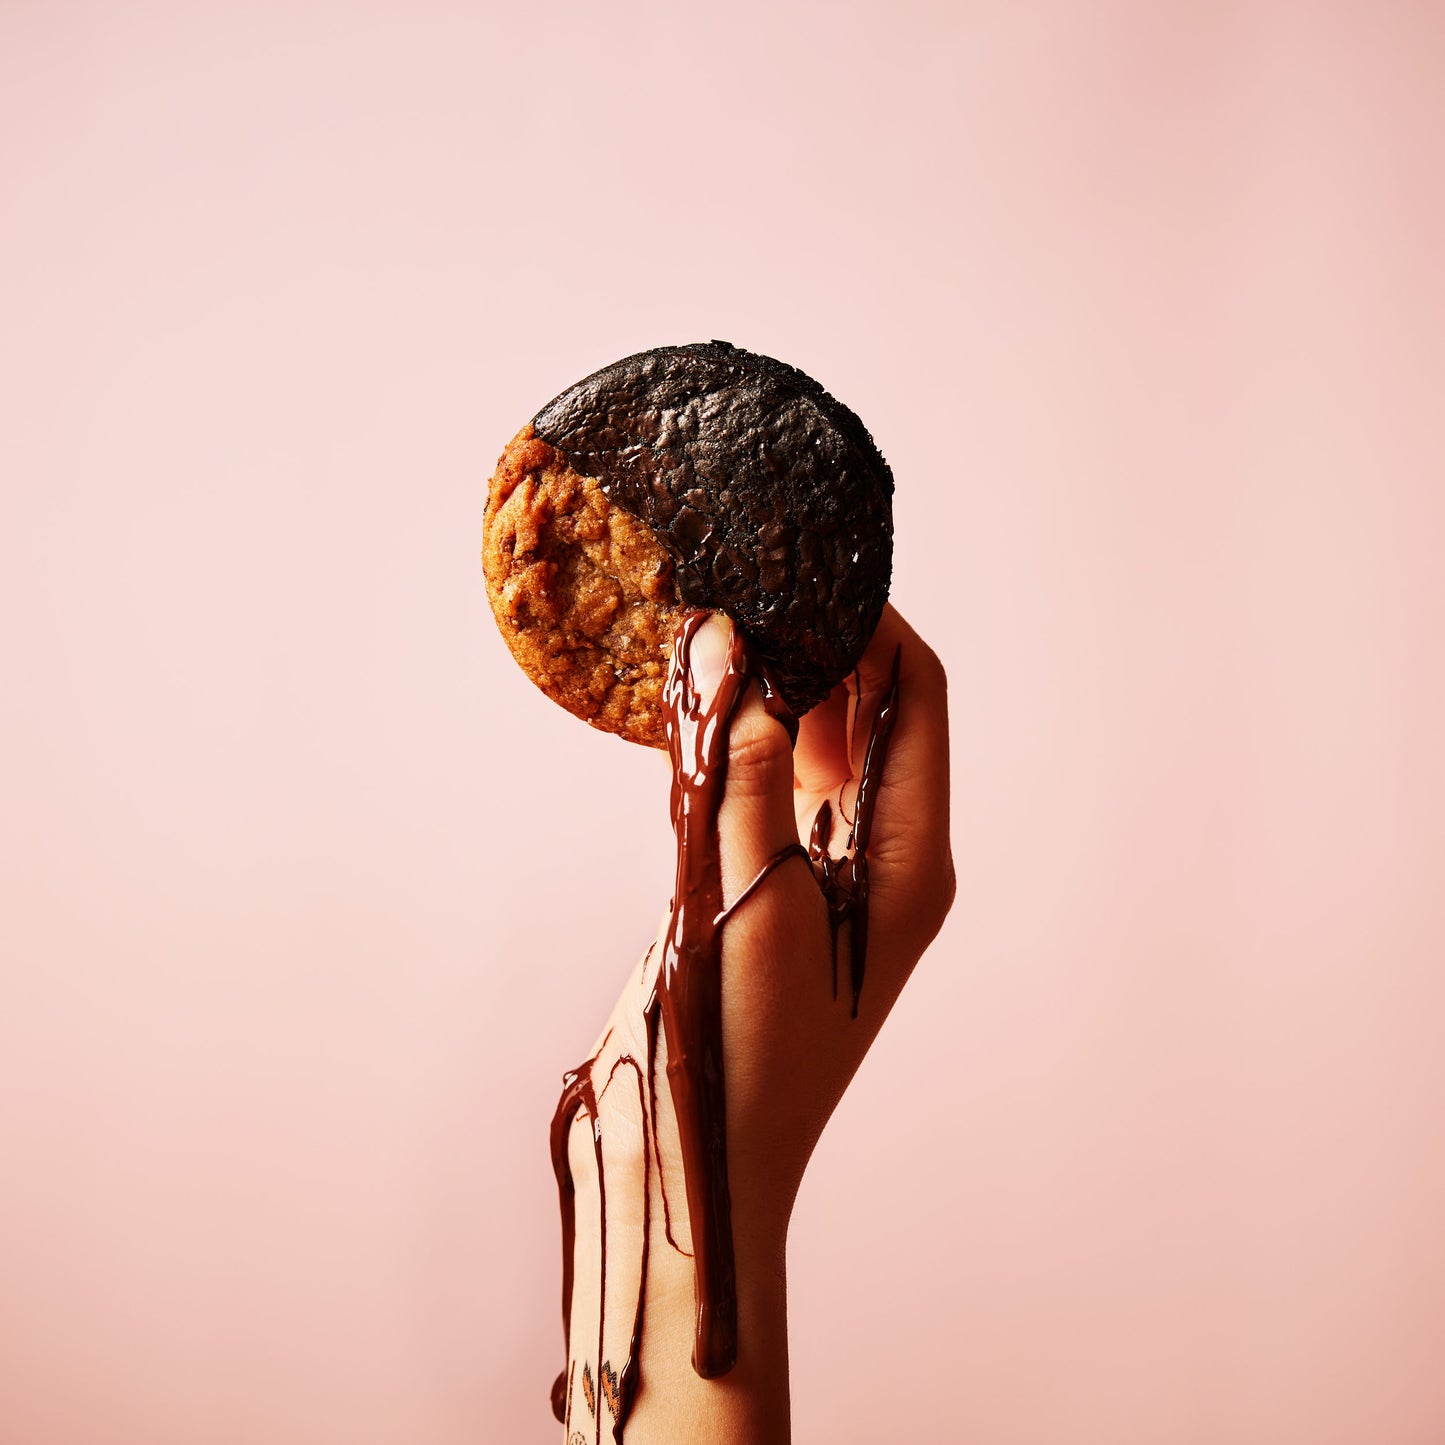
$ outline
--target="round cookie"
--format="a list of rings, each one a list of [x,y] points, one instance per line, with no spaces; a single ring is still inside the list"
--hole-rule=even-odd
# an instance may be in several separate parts
[[[795,714],[807,712],[854,668],[876,625],[889,590],[892,552],[892,474],[859,418],[800,370],[717,341],[639,353],[593,374],[556,397],[508,444],[492,480],[486,513],[483,554],[489,598],[507,644],[523,668],[549,696],[592,724],[648,745],[664,745],[662,694],[674,625],[691,608],[723,610],[741,627]]]

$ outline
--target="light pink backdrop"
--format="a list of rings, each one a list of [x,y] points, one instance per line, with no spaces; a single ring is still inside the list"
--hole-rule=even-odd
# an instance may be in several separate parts
[[[574,723],[523,682],[491,626],[477,558],[484,483],[502,442],[562,384],[638,347],[718,336],[796,361],[863,413],[898,474],[897,602],[942,652],[953,677],[960,904],[823,1143],[799,1205],[792,1279],[796,1435],[801,1443],[952,1440],[1004,1445],[1435,1445],[1445,1437],[1445,427],[1444,12],[1407,3],[1170,5],[62,4],[0,3],[0,472],[4,489],[0,709],[0,1438],[8,1445],[437,1445],[551,1441],[559,1258],[544,1131],[563,1067],[576,1062],[668,894],[669,842],[659,760]]]

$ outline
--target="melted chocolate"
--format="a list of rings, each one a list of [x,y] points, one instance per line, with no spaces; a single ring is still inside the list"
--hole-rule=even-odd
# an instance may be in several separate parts
[[[795,856],[799,857],[805,861],[811,861],[811,854],[798,842],[786,846],[773,855],[754,877],[739,893],[732,903],[717,916],[716,923],[720,926],[753,894],[778,866]]]
[[[595,1057],[564,1076],[564,1087],[550,1130],[551,1156],[559,1190],[563,1238],[562,1308],[565,1340],[570,1358],[572,1292],[575,1261],[575,1188],[567,1155],[567,1137],[571,1124],[580,1111],[593,1121],[593,1137],[602,1203],[602,1285],[605,1301],[606,1251],[605,1210],[605,1188],[597,1105],[591,1075]],[[551,1395],[553,1412],[559,1422],[566,1422],[570,1413],[573,1381],[565,1368],[553,1385]]]
[[[849,928],[850,979],[852,991],[852,1017],[857,1018],[866,965],[869,877],[867,851],[884,762],[897,716],[901,646],[894,654],[889,689],[871,725],[845,855],[834,859],[827,850],[832,830],[832,804],[823,802],[813,824],[808,851],[817,879],[825,897],[832,934],[833,998],[838,998],[838,938],[845,922]],[[840,794],[839,813],[847,820],[842,810]]]
[[[631,1054],[618,1057],[600,1091],[594,1084],[595,1057],[567,1074],[550,1135],[563,1224],[563,1320],[569,1360],[576,1229],[575,1191],[567,1156],[567,1133],[579,1113],[590,1118],[598,1173],[602,1271],[597,1359],[600,1389],[584,1392],[601,1425],[604,1401],[613,1411],[613,1439],[621,1445],[623,1429],[637,1394],[650,1226],[650,1169],[656,1160],[668,1244],[684,1255],[674,1236],[657,1135],[656,1059],[659,1027],[667,1033],[669,1082],[678,1128],[693,1245],[696,1322],[692,1362],[699,1376],[710,1379],[730,1371],[737,1358],[737,1296],[728,1177],[722,1029],[721,950],[723,925],[778,867],[796,855],[809,859],[827,902],[833,942],[833,996],[837,997],[838,937],[845,922],[849,928],[853,1017],[857,1015],[865,968],[868,903],[867,849],[887,749],[897,715],[899,655],[895,654],[890,687],[870,731],[845,858],[833,859],[828,852],[833,807],[825,801],[816,817],[808,849],[794,843],[779,850],[724,909],[718,820],[726,784],[729,725],[750,681],[757,675],[767,709],[796,735],[796,722],[766,671],[752,660],[737,628],[715,697],[704,705],[697,692],[690,665],[690,646],[708,616],[696,612],[684,619],[675,642],[679,663],[669,676],[667,737],[673,772],[670,806],[677,847],[676,881],[657,982],[645,1010],[647,1048],[646,1075]],[[606,1202],[599,1101],[622,1068],[633,1069],[642,1113],[644,1215],[640,1281],[628,1356],[611,1383],[606,1376],[603,1332],[606,1308]],[[575,1365],[558,1376],[551,1393],[557,1420],[570,1423]]]
[[[693,1245],[696,1323],[692,1363],[699,1376],[711,1379],[732,1369],[737,1352],[737,1303],[727,1164],[721,998],[721,926],[723,911],[718,819],[726,782],[729,724],[748,682],[748,654],[736,628],[716,695],[706,706],[697,695],[690,664],[691,644],[708,615],[694,612],[682,622],[676,644],[683,662],[671,671],[666,694],[668,748],[673,767],[671,814],[677,845],[676,881],[653,1005],[659,1007],[668,1045],[667,1070],[678,1128]]]

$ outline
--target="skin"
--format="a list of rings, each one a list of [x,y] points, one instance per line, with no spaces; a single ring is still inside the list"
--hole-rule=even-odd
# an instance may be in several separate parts
[[[659,1154],[675,1248],[664,1236],[664,1200],[657,1167],[650,1170],[650,1230],[639,1392],[625,1430],[626,1445],[783,1445],[790,1439],[786,1315],[786,1243],[793,1202],[817,1140],[919,959],[942,925],[956,892],[949,837],[947,683],[938,658],[890,605],[859,667],[856,696],[851,680],[802,720],[796,750],[751,686],[730,728],[727,783],[719,824],[725,902],[731,902],[783,846],[808,839],[821,802],[834,803],[833,853],[842,853],[848,834],[837,804],[851,818],[870,722],[887,691],[895,652],[900,650],[898,719],[883,774],[870,847],[871,905],[866,978],[856,1019],[852,1018],[846,942],[840,949],[840,987],[833,1000],[831,935],[822,895],[802,858],[785,861],[727,922],[723,943],[723,1025],[730,1183],[739,1304],[739,1358],[732,1372],[704,1381],[691,1370],[694,1297],[686,1203],[661,1042],[657,1089]],[[644,1015],[661,949],[654,948],[628,981],[599,1040],[595,1070],[605,1171],[608,1250],[604,1308],[596,1159],[589,1120],[572,1127],[568,1153],[577,1189],[577,1240],[570,1370],[575,1373],[568,1445],[612,1440],[611,1417],[603,1406],[601,1428],[584,1401],[583,1374],[598,1379],[599,1317],[603,1360],[626,1359],[641,1266],[644,1130],[637,1072],[622,1059],[646,1060]],[[715,615],[694,640],[691,662],[698,690],[716,688],[731,635],[731,623]]]

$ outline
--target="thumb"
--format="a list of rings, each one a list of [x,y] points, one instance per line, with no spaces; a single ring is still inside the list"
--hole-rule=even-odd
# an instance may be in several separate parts
[[[724,901],[730,903],[782,851],[799,843],[793,804],[793,761],[791,740],[784,726],[766,712],[756,680],[749,676],[745,651],[730,619],[715,613],[692,634],[682,665],[688,667],[699,702],[706,708],[718,703],[719,720],[727,729],[727,773],[719,829]],[[736,688],[743,689],[728,717]]]

